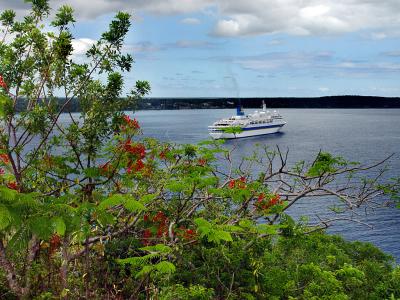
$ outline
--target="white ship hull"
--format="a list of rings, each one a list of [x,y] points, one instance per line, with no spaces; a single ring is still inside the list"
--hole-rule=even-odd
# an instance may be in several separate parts
[[[270,126],[262,127],[247,128],[243,128],[243,131],[239,133],[229,133],[210,127],[209,132],[210,136],[214,139],[232,139],[264,135],[271,134],[279,132],[281,129],[285,124],[286,123],[283,123],[274,125]]]
[[[237,115],[219,120],[213,123],[213,125],[208,127],[209,133],[213,139],[233,139],[265,135],[279,132],[286,123],[281,115],[276,111],[270,113],[266,108],[264,101],[263,102],[262,111],[255,111],[253,114],[245,115],[239,104],[237,108]]]

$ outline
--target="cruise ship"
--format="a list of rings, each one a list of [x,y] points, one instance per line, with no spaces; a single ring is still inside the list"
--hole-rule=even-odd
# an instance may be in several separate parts
[[[253,114],[245,115],[240,105],[237,108],[237,113],[236,115],[226,119],[222,119],[213,123],[214,124],[208,127],[209,133],[213,139],[231,139],[263,135],[275,133],[279,132],[286,123],[281,115],[275,110],[272,113],[266,109],[265,103],[263,100],[262,111],[255,111]],[[234,129],[238,128],[238,130]]]

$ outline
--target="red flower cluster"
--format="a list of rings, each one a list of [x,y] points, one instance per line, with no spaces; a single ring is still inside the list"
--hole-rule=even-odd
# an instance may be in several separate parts
[[[7,85],[4,80],[1,74],[0,76],[0,87],[7,91],[8,90]]]
[[[132,143],[131,139],[127,139],[123,145],[122,147],[124,151],[137,156],[140,158],[138,159],[142,159],[144,158],[146,154],[146,150],[144,145],[139,143],[137,144],[132,144]]]
[[[154,238],[160,238],[168,235],[168,228],[169,220],[166,216],[161,210],[154,215],[154,217],[150,219],[150,215],[146,214],[144,216],[144,220],[146,223],[149,222],[153,223],[152,225],[156,227],[157,230],[155,235]],[[154,237],[152,232],[150,228],[143,230],[142,241],[142,243],[147,246],[151,244],[150,239]]]
[[[182,226],[181,226],[178,231],[177,234],[179,236],[183,239],[187,240],[191,240],[195,239],[197,234],[195,233],[197,232],[192,229],[188,229]]]
[[[51,257],[60,246],[61,244],[61,237],[57,234],[53,234],[50,240],[50,245],[49,254]]]
[[[142,160],[146,155],[146,149],[144,145],[139,143],[135,144],[134,145],[130,139],[129,139],[125,141],[125,142],[122,146],[122,150],[126,152],[135,156],[136,156],[136,160],[135,161],[129,160],[127,169],[127,173],[130,174],[133,172],[136,172],[142,170],[145,166],[145,165]]]
[[[105,176],[109,174],[111,172],[112,168],[111,164],[108,162],[99,166],[99,170],[101,175]]]
[[[168,224],[169,220],[162,211],[159,211],[153,218],[153,222],[156,223],[157,223],[157,237],[159,237],[166,236],[168,233]]]
[[[142,235],[142,241],[143,245],[147,246],[151,244],[150,240],[152,237],[152,233],[150,229],[146,229],[146,231],[145,229]]]
[[[231,189],[236,188],[242,189],[246,188],[246,178],[244,177],[239,178],[241,179],[233,180],[235,179],[230,180],[228,187]]]
[[[9,158],[7,154],[0,154],[0,162],[1,160],[4,164],[8,164],[10,162]]]
[[[258,196],[257,202],[254,205],[258,208],[263,209],[261,210],[266,210],[276,205],[280,205],[283,204],[283,201],[281,200],[279,195],[275,195],[270,199],[269,200],[265,199],[265,195],[266,194],[262,193]]]
[[[129,116],[126,115],[125,114],[123,118],[126,125],[121,127],[123,128],[121,129],[126,129],[126,127],[127,127],[131,129],[140,129],[140,126],[137,120],[135,119],[132,120]]]
[[[138,159],[135,163],[129,162],[128,164],[127,173],[130,174],[134,172],[137,172],[142,170],[145,166],[142,160],[140,159]]]
[[[160,159],[165,160],[166,158],[166,156],[169,151],[169,150],[170,149],[166,148],[160,152],[159,157]]]
[[[201,166],[205,166],[207,164],[207,160],[203,158],[201,158],[198,160],[198,164]]]
[[[12,181],[14,182],[11,182],[7,183],[7,187],[10,189],[17,190],[18,192],[19,188],[16,182]]]

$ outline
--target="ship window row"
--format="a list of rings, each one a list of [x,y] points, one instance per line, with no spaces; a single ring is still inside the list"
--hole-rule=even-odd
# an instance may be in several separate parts
[[[251,121],[250,124],[262,124],[272,122],[268,120],[264,120],[266,121]]]

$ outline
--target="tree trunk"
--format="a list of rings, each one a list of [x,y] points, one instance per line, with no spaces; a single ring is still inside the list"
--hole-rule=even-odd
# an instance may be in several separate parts
[[[13,293],[19,298],[26,298],[29,292],[29,290],[25,288],[23,288],[17,278],[17,275],[13,265],[11,263],[7,258],[6,256],[6,252],[4,246],[3,241],[0,240],[0,264],[1,268],[5,271],[7,281],[10,288]]]

